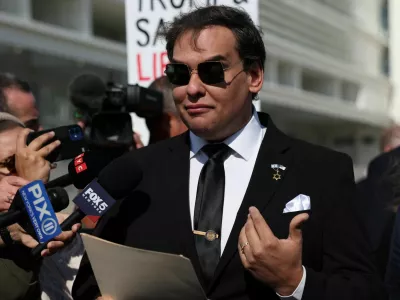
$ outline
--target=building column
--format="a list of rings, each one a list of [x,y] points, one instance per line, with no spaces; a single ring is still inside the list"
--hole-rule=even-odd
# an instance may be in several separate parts
[[[80,15],[80,19],[81,29],[82,33],[83,33],[89,36],[92,35],[93,31],[93,23],[92,21],[93,17],[92,4],[92,0],[81,0],[79,4],[81,8],[82,11]]]
[[[268,57],[266,61],[265,68],[265,81],[269,84],[275,85],[278,84],[278,60],[273,57]]]
[[[302,88],[302,68],[299,66],[293,66],[292,71],[291,69],[291,74],[294,88],[301,90]]]
[[[400,18],[398,17],[400,14],[400,1],[396,0],[389,0],[389,50],[390,70],[390,74],[392,85],[392,100],[391,107],[390,111],[392,116],[397,123],[400,123],[400,29]]]
[[[332,96],[337,99],[343,99],[343,88],[342,81],[338,79],[334,79],[332,82]]]

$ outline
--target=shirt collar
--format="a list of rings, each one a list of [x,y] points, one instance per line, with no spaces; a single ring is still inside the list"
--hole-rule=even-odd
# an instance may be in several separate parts
[[[253,107],[253,113],[252,117],[245,127],[223,141],[226,144],[232,149],[240,156],[247,161],[252,155],[258,151],[259,147],[257,142],[262,134],[262,129],[265,128],[260,122],[256,111]],[[207,141],[197,136],[192,132],[190,132],[190,146],[191,144],[190,159],[197,155],[204,145],[208,144]]]

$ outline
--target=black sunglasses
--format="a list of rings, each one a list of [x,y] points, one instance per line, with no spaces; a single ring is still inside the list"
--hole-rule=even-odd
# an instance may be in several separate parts
[[[207,61],[198,64],[197,69],[190,69],[188,65],[181,63],[173,63],[167,64],[166,68],[165,73],[169,80],[171,84],[178,85],[186,85],[189,83],[191,75],[194,71],[197,73],[203,83],[208,84],[213,84],[226,83],[224,76],[225,71],[233,67],[237,63],[229,67],[225,67],[221,62],[217,61]],[[237,62],[240,63],[241,61]]]

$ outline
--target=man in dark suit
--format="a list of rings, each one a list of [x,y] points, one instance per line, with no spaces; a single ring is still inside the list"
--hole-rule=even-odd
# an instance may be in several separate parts
[[[387,267],[387,271],[385,275],[385,282],[387,291],[391,300],[395,300],[400,299],[400,209],[398,209],[395,220],[394,225],[389,257]]]
[[[367,235],[367,240],[371,246],[373,253],[375,264],[382,279],[384,278],[388,261],[391,238],[395,219],[396,211],[400,201],[399,189],[400,185],[400,148],[397,147],[376,157],[369,163],[368,170],[368,176],[357,184],[357,206],[364,208],[356,212],[365,227],[365,231]]]
[[[345,155],[290,138],[277,129],[268,115],[255,112],[252,101],[262,87],[266,54],[261,35],[247,14],[234,8],[213,6],[196,10],[175,20],[166,33],[168,55],[171,62],[166,69],[166,74],[173,85],[173,93],[177,109],[190,132],[138,150],[121,159],[133,159],[143,168],[143,180],[138,187],[103,218],[96,229],[96,234],[102,238],[133,247],[183,255],[189,258],[209,299],[322,299],[380,299],[380,284],[369,260],[367,246],[359,225],[353,217],[355,190],[351,159]],[[100,295],[88,259],[84,258],[73,289],[74,299],[92,299]]]

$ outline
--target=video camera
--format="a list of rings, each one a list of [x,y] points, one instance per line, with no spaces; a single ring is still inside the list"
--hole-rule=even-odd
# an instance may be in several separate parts
[[[115,83],[111,81],[106,84],[97,76],[92,74],[84,74],[75,78],[69,87],[69,93],[70,99],[74,106],[79,110],[75,116],[85,124],[85,135],[89,144],[93,147],[105,148],[129,148],[134,144],[133,140],[132,121],[129,113],[136,113],[139,117],[148,118],[153,118],[162,114],[163,108],[163,96],[161,92],[142,87],[138,85],[123,85]]]

